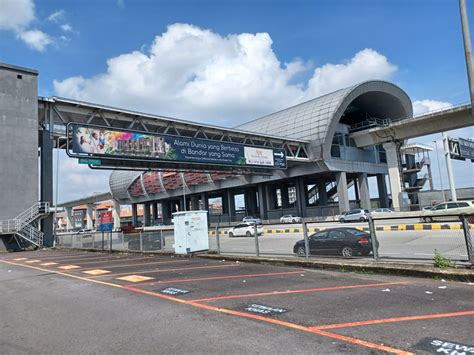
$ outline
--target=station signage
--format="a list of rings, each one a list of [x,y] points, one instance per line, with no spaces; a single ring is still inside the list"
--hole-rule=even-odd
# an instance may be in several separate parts
[[[72,143],[68,147],[68,155],[72,157],[93,159],[98,158],[133,160],[141,160],[162,161],[179,163],[214,164],[230,166],[252,167],[274,169],[287,169],[286,154],[284,149],[254,146],[234,143],[152,133],[148,132],[134,131],[80,124],[70,123],[68,127],[68,137]]]
[[[460,156],[466,159],[474,160],[474,140],[459,138],[458,139]]]

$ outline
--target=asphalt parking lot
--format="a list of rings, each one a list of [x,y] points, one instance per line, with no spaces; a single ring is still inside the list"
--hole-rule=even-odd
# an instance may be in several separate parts
[[[0,353],[171,353],[289,353],[432,353],[465,354],[474,353],[474,338],[472,328],[474,321],[474,285],[447,281],[352,273],[334,272],[232,262],[223,259],[218,261],[168,255],[113,254],[73,251],[44,250],[0,255],[0,315]]]

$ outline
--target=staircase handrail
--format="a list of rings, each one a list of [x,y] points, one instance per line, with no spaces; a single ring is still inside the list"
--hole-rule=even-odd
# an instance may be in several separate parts
[[[42,246],[43,244],[43,239],[44,233],[35,228],[31,225],[30,224],[26,224],[20,229],[16,231],[16,233],[25,239],[38,246]]]
[[[33,205],[26,210],[22,212],[17,216],[14,218],[16,219],[24,221],[27,223],[32,221],[34,220],[41,215],[49,213],[49,209],[50,207],[49,202],[38,202]]]

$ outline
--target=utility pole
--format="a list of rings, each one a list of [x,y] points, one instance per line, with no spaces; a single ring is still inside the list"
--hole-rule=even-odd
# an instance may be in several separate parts
[[[437,163],[439,172],[440,184],[443,196],[443,201],[446,201],[446,198],[444,190],[442,175],[440,162],[439,157],[438,149],[437,144],[437,140],[433,141],[435,145],[436,156],[437,158]]]
[[[471,107],[474,101],[474,92],[472,59],[472,53],[470,36],[469,25],[467,16],[466,5],[465,0],[459,0],[460,13],[463,37],[465,55],[466,65],[470,95]],[[474,118],[474,108],[472,108],[471,114]]]
[[[453,201],[457,201],[457,198],[455,186],[453,173],[450,155],[450,152],[448,138],[446,132],[442,133],[444,149],[445,154],[448,177],[451,194],[451,200]]]

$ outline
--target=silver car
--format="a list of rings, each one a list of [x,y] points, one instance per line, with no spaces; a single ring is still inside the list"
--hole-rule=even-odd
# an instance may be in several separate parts
[[[339,221],[341,223],[358,221],[360,222],[364,222],[368,221],[369,217],[369,210],[365,209],[354,209],[344,213],[340,216]]]
[[[258,224],[256,225],[262,224],[261,219],[256,217],[250,216],[245,216],[242,220],[242,222],[247,223],[251,223]]]
[[[293,215],[289,214],[291,215],[285,215],[280,218],[280,223],[300,223],[302,222],[302,218],[298,216]]]

